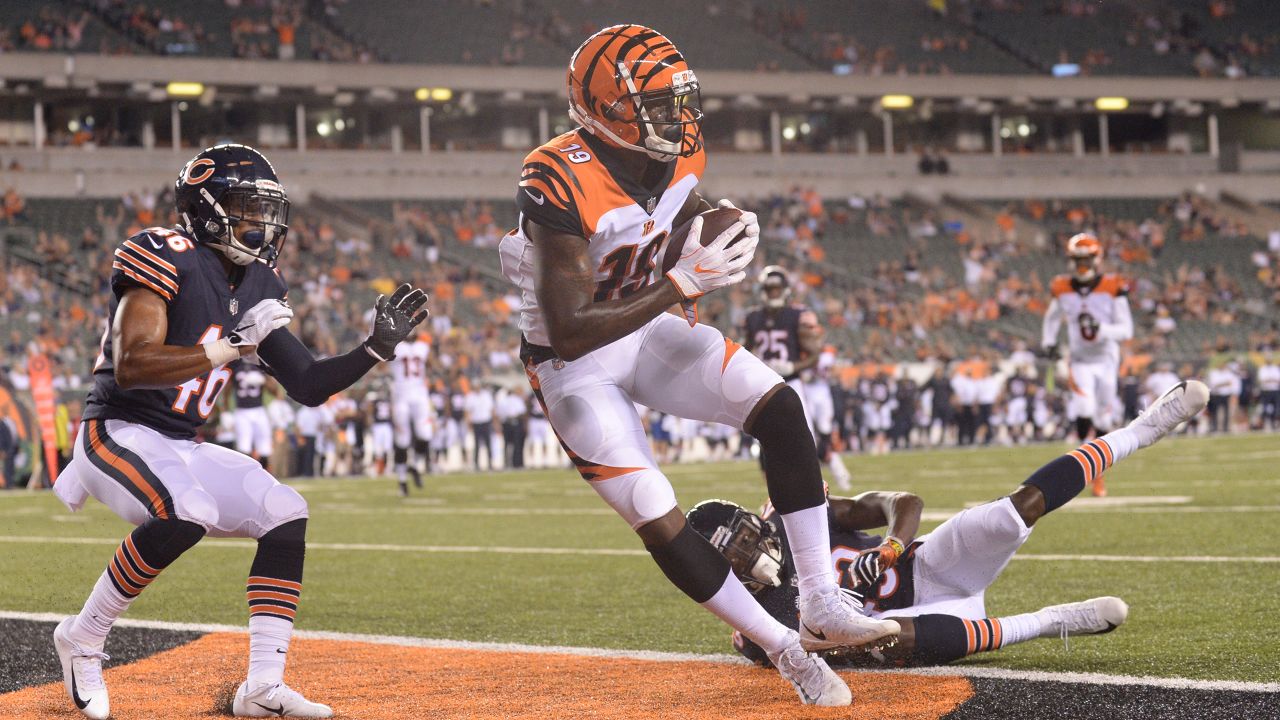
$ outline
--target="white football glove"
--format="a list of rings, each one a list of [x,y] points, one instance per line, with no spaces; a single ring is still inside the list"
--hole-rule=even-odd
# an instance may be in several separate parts
[[[284,301],[276,299],[265,299],[246,311],[235,328],[227,337],[232,347],[257,346],[273,331],[289,324],[294,316],[294,310]]]
[[[788,360],[782,359],[774,359],[766,361],[766,365],[772,369],[777,373],[784,378],[791,376],[795,373],[794,363]]]
[[[683,248],[683,253],[672,270],[666,274],[685,301],[695,300],[710,291],[742,281],[745,277],[745,270],[751,263],[759,239],[758,235],[745,237],[731,248],[726,246],[748,226],[740,220],[726,228],[711,244],[704,247],[700,241],[704,218],[698,216],[693,220]]]
[[[740,221],[744,223],[746,234],[751,237],[758,237],[760,234],[760,228],[757,216],[754,212],[741,210],[734,205],[729,199],[721,199],[717,204],[717,208],[726,208],[737,209],[741,211]]]

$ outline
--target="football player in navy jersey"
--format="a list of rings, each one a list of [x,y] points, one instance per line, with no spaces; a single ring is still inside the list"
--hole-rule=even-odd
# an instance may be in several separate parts
[[[829,498],[829,529],[833,570],[842,588],[863,601],[866,615],[895,620],[901,627],[898,644],[865,654],[840,651],[834,659],[916,666],[942,664],[967,656],[1038,638],[1110,632],[1125,621],[1129,607],[1117,597],[1102,597],[1005,617],[987,617],[984,594],[1030,534],[1037,520],[1074,498],[1092,478],[1139,449],[1150,446],[1205,408],[1209,389],[1196,380],[1176,384],[1128,426],[1091,441],[1041,467],[1007,497],[959,512],[929,533],[917,538],[924,503],[917,496],[900,492],[867,492],[852,498]],[[759,516],[724,500],[707,500],[692,507],[687,521],[728,559],[735,572],[771,615],[794,629],[798,624],[794,570],[784,533],[779,531],[771,505]],[[767,653],[737,632],[733,644],[741,654],[764,665]],[[864,531],[885,527],[885,536],[871,535]]]
[[[276,266],[288,232],[289,200],[269,161],[251,147],[225,143],[198,153],[180,172],[174,189],[179,226],[147,228],[114,248],[108,318],[73,460],[56,482],[56,495],[74,511],[91,495],[137,527],[119,546],[79,614],[60,623],[53,634],[68,693],[84,715],[105,719],[110,711],[101,665],[106,637],[113,623],[160,572],[206,535],[256,538],[258,546],[247,583],[250,641],[248,676],[235,693],[233,709],[235,716],[331,717],[328,706],[310,702],[283,683],[284,665],[300,596],[308,507],[299,493],[280,483],[254,459],[214,444],[192,442],[231,377],[230,363],[254,353],[294,400],[314,407],[358,380],[378,363],[393,358],[395,349],[426,317],[426,294],[402,284],[390,298],[378,297],[371,335],[359,346],[344,355],[318,360],[286,328],[293,315],[284,281]]]

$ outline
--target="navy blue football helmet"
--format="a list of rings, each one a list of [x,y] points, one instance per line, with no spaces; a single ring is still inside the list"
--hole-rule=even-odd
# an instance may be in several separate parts
[[[221,144],[202,151],[186,164],[175,182],[176,209],[187,232],[198,242],[207,244],[222,252],[236,265],[247,265],[256,261],[274,268],[284,245],[288,229],[289,200],[270,162],[254,148],[238,144]]]
[[[772,522],[765,520],[735,503],[724,500],[705,500],[692,507],[686,515],[689,525],[712,544],[729,562],[735,574],[753,594],[767,588],[780,586],[782,566],[784,559],[780,534]]]

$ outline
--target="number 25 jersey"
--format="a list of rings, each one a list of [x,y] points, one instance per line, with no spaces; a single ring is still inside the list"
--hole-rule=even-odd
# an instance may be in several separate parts
[[[557,232],[586,238],[595,282],[594,302],[626,297],[655,281],[665,240],[677,215],[702,176],[706,164],[704,151],[667,163],[664,174],[651,189],[642,187],[608,153],[614,150],[580,128],[551,140],[527,155],[515,199],[520,213],[518,227],[501,240],[500,251],[503,274],[521,290],[520,328],[529,342],[539,345],[551,345],[536,295],[537,285],[532,244],[523,230],[526,219]]]
[[[283,279],[266,265],[256,262],[244,267],[243,278],[232,290],[217,250],[197,244],[180,230],[152,227],[122,242],[114,251],[110,283],[112,295],[100,352],[94,368],[94,384],[87,398],[84,419],[118,419],[141,424],[170,437],[191,438],[209,416],[220,393],[231,377],[231,371],[223,365],[184,383],[169,388],[124,390],[115,381],[112,330],[119,302],[127,291],[141,287],[157,295],[167,303],[167,332],[164,345],[191,347],[220,339],[233,330],[242,314],[265,298],[286,299],[287,291]]]

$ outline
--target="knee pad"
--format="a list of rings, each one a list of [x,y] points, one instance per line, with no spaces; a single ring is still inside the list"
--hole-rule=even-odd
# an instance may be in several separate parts
[[[645,546],[658,566],[672,583],[696,602],[705,603],[715,596],[725,582],[731,570],[730,562],[705,538],[696,531],[687,522],[671,541],[659,546]]]
[[[677,504],[674,490],[665,476],[657,469],[643,469],[604,480],[593,481],[591,485],[602,498],[634,529],[666,515]]]
[[[305,538],[307,518],[299,518],[275,527],[258,540],[258,548],[250,571],[252,576],[300,583],[302,579],[305,554]]]
[[[802,432],[810,436],[807,419],[804,412],[804,405],[798,393],[791,386],[784,386],[771,397],[755,419],[750,434],[760,441],[763,447],[767,448],[772,441],[792,439]]]
[[[181,520],[185,520],[200,526],[206,531],[210,530],[217,524],[219,517],[216,501],[207,491],[197,487],[192,487],[173,499],[175,510]]]
[[[264,513],[269,519],[269,524],[273,529],[284,523],[308,516],[308,507],[305,499],[295,490],[287,485],[277,484],[270,488],[264,496],[262,501]]]

